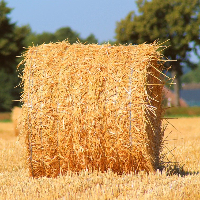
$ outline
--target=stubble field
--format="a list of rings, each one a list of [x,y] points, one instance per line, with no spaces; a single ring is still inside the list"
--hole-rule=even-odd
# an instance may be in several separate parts
[[[124,174],[119,176],[111,172],[103,173],[95,172],[91,173],[84,171],[79,174],[69,173],[64,176],[60,176],[57,178],[44,178],[34,179],[30,177],[27,169],[25,155],[25,149],[23,143],[23,138],[15,137],[12,123],[8,122],[4,123],[0,122],[0,199],[60,199],[108,199],[160,199],[200,199],[200,125],[200,118],[181,118],[177,119],[169,119],[165,136],[165,142],[163,148],[163,159],[165,167],[162,172],[157,171],[156,173],[147,175],[141,172],[139,175],[129,174]]]

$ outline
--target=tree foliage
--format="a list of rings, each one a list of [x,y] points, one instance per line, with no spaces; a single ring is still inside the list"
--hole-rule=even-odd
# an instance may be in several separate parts
[[[95,36],[94,34],[90,34],[86,39],[82,39],[82,42],[88,44],[89,43],[90,44],[94,43],[94,44],[98,43],[98,41]]]
[[[192,70],[185,74],[181,77],[182,83],[200,83],[200,63],[198,63],[198,67],[193,70]]]
[[[15,24],[17,23],[12,23],[10,18],[8,16],[12,10],[12,9],[7,7],[7,5],[5,1],[1,1],[0,4],[0,111],[10,110],[9,109],[14,105],[18,103],[11,100],[18,99],[19,99],[20,94],[20,90],[19,88],[15,90],[14,89],[15,86],[18,85],[19,81],[18,76],[17,78],[16,67],[18,61],[16,57],[20,55],[23,49],[24,43],[24,39],[29,32],[30,30],[31,29],[27,26],[19,27]]]
[[[19,56],[21,52],[24,45],[23,41],[29,31],[29,26],[17,27],[15,23],[11,23],[11,21],[9,17],[8,19],[8,14],[10,13],[12,9],[7,7],[6,8],[6,4],[3,0],[0,3],[0,65],[1,69],[4,68],[6,72],[8,72],[12,73],[16,63],[16,56]]]
[[[54,33],[46,32],[40,33],[42,34],[30,33],[26,39],[26,46],[32,46],[32,44],[37,45],[44,44],[42,43],[56,42],[60,41],[67,40],[72,44],[78,41],[85,43],[96,43],[98,42],[94,35],[92,34],[91,34],[86,38],[85,39],[80,37],[80,34],[75,31],[74,31],[69,27],[63,27],[59,29]]]
[[[32,46],[33,44],[35,45],[39,45],[45,43],[53,42],[55,41],[55,37],[54,34],[48,32],[44,32],[41,34],[37,34],[33,32],[29,32],[31,33],[26,37],[25,42],[25,46]]]
[[[197,53],[198,48],[200,44],[200,0],[164,0],[166,1],[154,0],[150,1],[144,0],[138,0],[137,2],[139,14],[137,16],[134,12],[130,12],[126,17],[126,18],[117,23],[116,32],[116,38],[119,43],[130,43],[137,44],[146,42],[150,43],[155,41],[159,39],[160,43],[167,41],[169,38],[169,47],[164,50],[164,55],[170,60],[178,60],[175,62],[173,62],[171,70],[176,76],[177,87],[176,89],[177,97],[179,97],[179,81],[182,74],[182,68],[184,64],[194,69],[196,65],[190,61],[190,52],[193,51]]]
[[[80,36],[81,35],[71,29],[70,27],[65,27],[58,29],[55,33],[55,39],[61,41],[68,39],[70,43],[75,43],[78,39]]]

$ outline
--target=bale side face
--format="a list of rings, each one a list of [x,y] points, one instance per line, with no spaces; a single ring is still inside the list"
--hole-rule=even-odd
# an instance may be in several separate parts
[[[162,66],[158,64],[160,57],[156,51],[158,47],[154,44],[149,45],[127,46],[92,45],[75,44],[71,45],[65,41],[60,43],[43,45],[36,47],[29,48],[24,58],[25,66],[23,73],[24,92],[22,96],[23,106],[23,129],[27,139],[27,149],[31,176],[36,177],[43,176],[54,177],[69,170],[78,172],[83,169],[106,171],[110,168],[115,172],[119,173],[144,170],[148,172],[155,170],[158,162],[162,137],[161,128],[161,117],[162,109],[161,105],[162,97],[161,91],[163,86],[160,77],[160,71]]]

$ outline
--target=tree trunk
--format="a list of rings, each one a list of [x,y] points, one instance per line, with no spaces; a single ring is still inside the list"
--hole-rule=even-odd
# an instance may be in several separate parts
[[[179,73],[175,70],[173,70],[172,73],[172,77],[175,77],[174,82],[175,83],[174,87],[175,101],[176,102],[174,102],[176,107],[180,106],[180,77]]]

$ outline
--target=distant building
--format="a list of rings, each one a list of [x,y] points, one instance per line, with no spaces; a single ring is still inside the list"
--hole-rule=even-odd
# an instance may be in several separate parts
[[[186,84],[182,84],[182,88],[180,92],[180,96],[186,101],[189,106],[200,106],[200,83],[184,83]]]
[[[182,90],[196,90],[194,89],[199,90],[200,90],[200,83],[183,83],[182,86]]]
[[[175,105],[175,95],[173,91],[165,87],[163,89],[164,97],[165,97],[167,102],[166,103],[168,107],[176,106]],[[184,99],[180,98],[179,102],[181,107],[187,107],[188,105]]]

